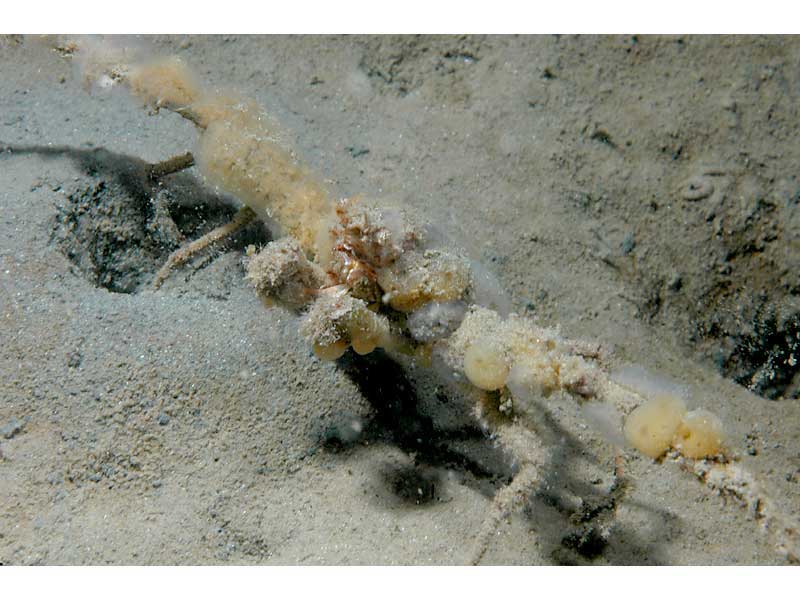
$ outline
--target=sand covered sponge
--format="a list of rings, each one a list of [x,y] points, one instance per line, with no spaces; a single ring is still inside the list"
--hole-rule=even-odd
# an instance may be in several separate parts
[[[471,282],[469,263],[459,256],[442,250],[434,249],[422,251],[410,251],[405,253],[389,267],[378,271],[377,280],[381,288],[385,293],[384,301],[397,311],[410,312],[420,308],[430,302],[445,302],[458,300],[463,297]]]
[[[484,390],[495,390],[507,386],[517,400],[524,402],[533,397],[546,396],[556,391],[563,390],[588,398],[596,395],[603,376],[590,359],[593,352],[587,347],[562,339],[556,330],[539,327],[533,321],[512,314],[506,319],[490,309],[473,306],[452,336],[443,343],[437,345],[437,349],[451,368],[465,374],[470,383]]]
[[[253,286],[260,299],[268,306],[278,303],[291,309],[301,309],[315,299],[319,290],[326,285],[327,278],[322,269],[307,259],[297,241],[287,237],[270,243],[256,254],[254,249],[250,249],[250,256],[247,262],[247,278]]]
[[[389,322],[387,318],[370,310],[365,302],[348,294],[345,286],[338,286],[325,290],[313,304],[302,320],[300,332],[312,345],[316,355],[323,360],[333,360],[339,357],[351,346],[358,354],[366,354],[373,351],[376,347],[387,347],[391,345],[392,339]]]
[[[235,94],[207,90],[202,87],[188,67],[177,57],[159,58],[128,66],[121,63],[122,58],[134,55],[134,51],[116,52],[112,66],[99,49],[86,56],[86,71],[96,78],[111,77],[100,73],[106,70],[128,86],[132,93],[151,106],[172,110],[196,124],[202,131],[194,154],[201,173],[212,184],[236,196],[263,219],[269,220],[283,232],[295,238],[307,253],[313,254],[318,251],[317,243],[333,218],[333,207],[327,191],[320,181],[286,149],[287,144],[280,139],[278,125],[254,102],[240,98]]]

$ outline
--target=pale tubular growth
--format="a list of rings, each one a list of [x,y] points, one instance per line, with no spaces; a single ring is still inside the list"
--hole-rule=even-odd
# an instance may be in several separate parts
[[[157,109],[164,108],[172,110],[180,110],[193,104],[201,97],[202,93],[201,87],[186,64],[177,57],[167,57],[135,66],[131,69],[126,78],[132,93]]]
[[[302,252],[328,271],[332,278],[331,284],[345,284],[354,296],[370,302],[383,301],[396,310],[410,312],[432,301],[447,302],[461,299],[471,283],[469,264],[454,253],[420,246],[420,233],[403,212],[376,208],[354,200],[342,201],[335,208],[324,186],[280,144],[276,134],[278,128],[255,103],[205,90],[182,61],[176,57],[157,59],[133,66],[120,66],[115,56],[114,71],[135,95],[156,109],[167,108],[194,122],[201,131],[195,159],[201,172],[208,181],[239,198],[261,218],[272,222],[297,243]],[[321,286],[318,275],[311,276],[308,264],[295,273],[302,277],[295,288],[289,288],[286,272],[280,286],[274,278],[286,267],[287,254],[275,253],[271,256],[280,263],[271,275],[265,269],[266,255],[252,264],[261,266],[261,278],[251,270],[251,279],[256,285],[263,300],[273,293],[278,301],[297,308],[306,300],[303,289],[313,292],[315,284]],[[372,341],[364,342],[356,334],[354,348],[364,351],[373,346]],[[166,269],[185,260],[185,251],[168,262]],[[103,53],[93,52],[94,60],[102,67],[109,68],[100,58]],[[156,280],[156,286],[165,278],[165,271]]]
[[[256,106],[242,102],[231,103],[230,99],[218,96],[204,100],[205,104],[192,105],[188,109],[208,125],[198,141],[197,161],[201,171],[210,182],[235,195],[264,219],[273,219],[285,233],[297,240],[307,254],[316,255],[326,252],[317,244],[324,239],[333,210],[333,206],[323,185],[278,144],[268,118]]]
[[[86,53],[85,68],[86,75],[99,79],[110,70],[115,81],[125,82],[133,94],[157,110],[163,108],[173,111],[195,123],[201,131],[197,146],[196,158],[199,169],[209,182],[236,196],[263,219],[272,219],[285,233],[298,240],[305,253],[317,255],[319,241],[324,240],[333,212],[333,205],[324,186],[279,143],[276,124],[253,102],[206,89],[200,85],[188,67],[177,57],[161,58],[132,65],[121,62],[135,52],[118,52],[109,57],[98,49],[92,48]]]
[[[277,128],[256,104],[204,91],[184,64],[176,57],[146,63],[130,70],[127,80],[132,92],[157,108],[168,108],[195,122],[202,130],[195,155],[201,172],[212,183],[238,197],[263,219],[272,219],[293,241],[252,258],[249,277],[265,302],[270,296],[293,308],[301,308],[325,284],[317,266],[301,259],[300,252],[313,257],[334,276],[332,283],[345,283],[355,297],[372,302],[380,300],[402,313],[413,311],[432,301],[444,302],[460,300],[471,283],[469,264],[455,254],[439,249],[420,248],[421,234],[406,215],[352,200],[341,202],[334,208],[324,187],[275,138]],[[335,358],[348,344],[361,354],[388,343],[388,326],[379,326],[354,303],[347,306],[352,312],[345,336],[343,330],[343,297],[332,303],[340,294],[324,294],[312,308],[305,320],[320,323],[325,310],[335,310],[328,318],[330,328],[317,328],[309,338],[321,358]],[[332,330],[340,333],[340,339],[330,340]]]

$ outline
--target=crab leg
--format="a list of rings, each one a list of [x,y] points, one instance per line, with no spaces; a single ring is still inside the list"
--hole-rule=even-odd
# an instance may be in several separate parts
[[[247,206],[243,206],[234,216],[232,220],[173,252],[158,272],[153,283],[153,290],[158,290],[168,276],[172,269],[185,263],[195,255],[210,246],[232,235],[255,220],[257,216],[255,212]]]

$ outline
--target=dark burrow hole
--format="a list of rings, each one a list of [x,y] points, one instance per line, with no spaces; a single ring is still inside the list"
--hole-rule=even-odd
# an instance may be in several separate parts
[[[684,278],[674,277],[668,283],[663,279],[655,283],[644,279],[637,285],[640,289],[637,302],[638,316],[648,323],[658,320],[661,325],[680,330],[686,321],[684,339],[688,350],[695,352],[723,377],[740,385],[762,398],[773,400],[800,398],[800,313],[797,309],[796,292],[786,287],[779,277],[770,278],[762,273],[742,270],[741,278],[734,282],[723,276],[700,287],[686,286]]]
[[[150,181],[145,174],[146,164],[138,159],[112,153],[102,149],[88,150],[61,149],[79,163],[90,179],[67,195],[64,202],[59,205],[52,221],[52,238],[79,273],[94,285],[118,293],[137,293],[150,285],[158,271],[173,251],[232,219],[238,208],[232,200],[216,195],[186,171],[168,176],[157,182]],[[260,221],[245,228],[223,243],[204,253],[244,249],[248,244],[262,245],[270,241],[266,228]]]
[[[723,350],[718,362],[722,374],[749,389],[754,393],[769,399],[790,398],[800,398],[800,313],[795,313],[780,321],[772,314],[764,316],[759,315],[754,318],[748,333],[731,336],[731,350],[727,352]]]

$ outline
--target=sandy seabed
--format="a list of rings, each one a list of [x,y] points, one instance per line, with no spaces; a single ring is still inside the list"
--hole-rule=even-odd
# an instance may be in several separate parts
[[[516,468],[472,419],[467,409],[426,371],[402,369],[383,353],[322,363],[298,335],[296,315],[263,307],[243,279],[242,249],[271,239],[263,224],[250,227],[224,247],[175,272],[158,292],[148,286],[172,248],[231,218],[237,202],[208,188],[194,169],[165,178],[155,189],[141,187],[142,166],[192,149],[197,133],[174,113],[151,115],[124,92],[87,93],[73,62],[41,40],[5,36],[0,41],[0,564],[462,564],[494,496]],[[361,194],[404,204],[460,243],[498,277],[516,311],[575,338],[596,340],[613,349],[612,366],[634,363],[690,386],[694,402],[721,415],[731,449],[790,523],[800,519],[800,124],[800,39],[792,37],[288,37],[180,37],[140,38],[157,53],[180,55],[210,85],[236,90],[262,104],[285,128],[286,142],[342,196]],[[586,423],[570,397],[543,399],[540,435],[554,450],[543,482],[523,508],[502,524],[484,559],[489,564],[784,564],[757,515],[731,497],[721,497],[673,461],[658,463],[627,449],[622,456],[629,484],[624,494],[611,493],[617,452]]]

